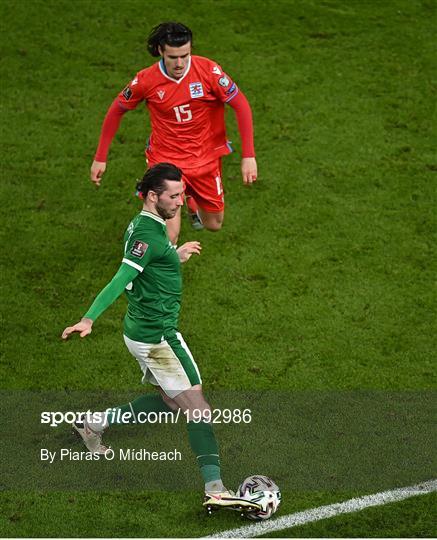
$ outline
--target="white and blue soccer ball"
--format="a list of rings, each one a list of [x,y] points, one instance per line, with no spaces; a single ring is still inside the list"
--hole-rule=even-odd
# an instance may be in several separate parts
[[[245,516],[253,520],[264,520],[270,518],[278,509],[281,499],[281,493],[275,482],[269,477],[261,475],[254,475],[247,478],[242,482],[237,491],[239,497],[243,498],[248,501],[259,504],[262,508],[259,510],[254,510],[245,513]]]

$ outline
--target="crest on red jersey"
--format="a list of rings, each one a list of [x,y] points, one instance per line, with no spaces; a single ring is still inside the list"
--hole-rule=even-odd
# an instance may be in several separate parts
[[[165,91],[163,90],[158,90],[157,92],[158,96],[160,99],[161,100],[162,100],[165,94]]]
[[[191,98],[203,97],[204,96],[203,87],[201,82],[195,82],[189,84]]]

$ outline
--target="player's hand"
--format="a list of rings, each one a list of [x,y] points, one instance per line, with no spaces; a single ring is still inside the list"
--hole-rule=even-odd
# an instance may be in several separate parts
[[[73,326],[65,328],[62,334],[62,339],[66,340],[73,333],[80,333],[81,338],[85,337],[91,333],[92,329],[93,321],[87,318],[84,318],[79,322]]]
[[[106,163],[97,161],[94,160],[91,167],[90,175],[91,181],[95,183],[96,186],[100,186],[100,183],[103,175],[106,169]]]
[[[200,242],[196,241],[191,241],[185,243],[177,249],[177,252],[181,263],[188,261],[192,254],[200,255],[201,247]]]
[[[249,157],[247,158],[243,158],[241,162],[241,166],[242,176],[244,184],[251,184],[256,181],[257,177],[257,165],[255,157]]]

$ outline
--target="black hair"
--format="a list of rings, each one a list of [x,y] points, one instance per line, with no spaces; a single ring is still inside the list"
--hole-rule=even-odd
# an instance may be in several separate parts
[[[166,180],[173,181],[181,181],[182,177],[182,171],[174,165],[170,163],[160,163],[155,165],[146,171],[141,181],[138,182],[136,187],[137,191],[141,198],[145,200],[149,191],[153,191],[159,195],[163,193],[166,189],[165,182]]]
[[[149,34],[147,41],[147,48],[150,54],[155,57],[160,57],[159,47],[163,50],[166,44],[173,47],[180,47],[193,40],[192,33],[190,29],[182,23],[174,22],[164,22],[154,27]]]

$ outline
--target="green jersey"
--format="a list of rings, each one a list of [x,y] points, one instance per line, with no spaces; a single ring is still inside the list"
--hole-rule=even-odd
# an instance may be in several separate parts
[[[177,331],[182,285],[179,256],[168,238],[165,221],[160,217],[144,210],[135,217],[129,225],[124,236],[124,252],[123,263],[133,267],[141,273],[127,286],[125,291],[128,299],[128,308],[124,323],[124,334],[132,340],[147,343],[158,343],[167,336]]]

